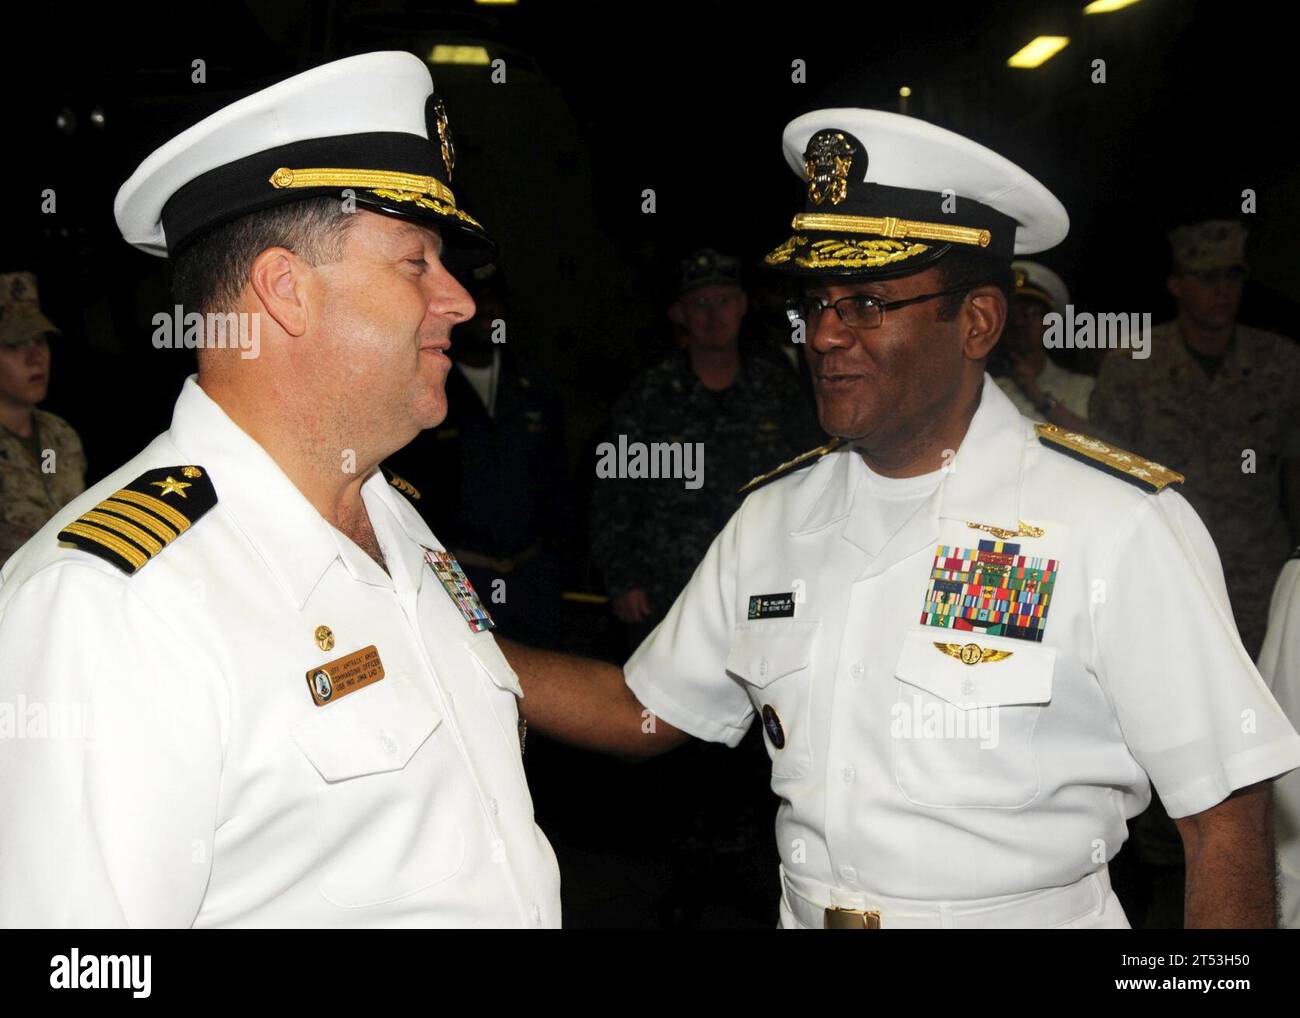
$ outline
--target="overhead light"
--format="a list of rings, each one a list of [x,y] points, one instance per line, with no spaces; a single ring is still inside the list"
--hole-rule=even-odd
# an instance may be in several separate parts
[[[435,64],[490,65],[490,60],[486,47],[470,45],[457,45],[439,44],[434,47],[430,57],[431,62]]]
[[[1124,8],[1138,2],[1138,0],[1094,0],[1082,9],[1085,15],[1108,13]]]
[[[1019,68],[1035,68],[1041,65],[1065,47],[1069,43],[1069,38],[1065,36],[1038,36],[1011,57],[1008,61],[1008,66]]]
[[[515,5],[518,0],[474,0],[475,3],[481,5]]]
[[[910,97],[912,92],[909,86],[903,85],[899,90],[899,96],[905,98]]]

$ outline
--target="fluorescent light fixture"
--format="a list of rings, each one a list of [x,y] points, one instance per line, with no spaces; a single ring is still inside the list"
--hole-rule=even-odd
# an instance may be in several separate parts
[[[433,64],[489,65],[490,61],[488,53],[485,47],[472,45],[455,45],[439,44],[434,46],[429,59]]]
[[[518,0],[474,0],[475,3],[479,5],[515,5]]]
[[[1124,8],[1138,2],[1138,0],[1094,0],[1082,9],[1085,15],[1108,13]]]
[[[1069,38],[1065,36],[1038,36],[1011,57],[1008,61],[1008,66],[1019,68],[1037,68],[1068,45]]]

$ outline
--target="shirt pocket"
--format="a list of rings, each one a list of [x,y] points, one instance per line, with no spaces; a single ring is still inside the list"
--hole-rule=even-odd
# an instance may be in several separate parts
[[[891,711],[890,732],[895,780],[906,798],[919,805],[939,807],[1018,808],[1033,802],[1039,792],[1039,765],[1033,737],[1045,704],[1050,702],[1056,650],[1042,644],[935,627],[908,631],[896,667],[897,699]]]
[[[778,780],[803,777],[809,772],[812,762],[810,723],[811,711],[812,662],[820,621],[767,619],[739,624],[735,627],[725,664],[726,672],[743,682],[764,730],[764,739],[772,762],[774,789]]]
[[[521,756],[519,701],[523,694],[519,679],[490,633],[485,632],[465,641],[465,646],[475,666],[487,681],[485,688],[493,712],[512,752],[517,757]]]
[[[324,707],[293,730],[294,742],[320,778],[315,803],[320,855],[320,893],[334,904],[348,908],[366,907],[401,898],[447,880],[461,870],[465,855],[464,833],[454,817],[436,819],[432,778],[418,752],[441,725],[442,717],[412,683],[399,673],[389,673],[377,682]]]

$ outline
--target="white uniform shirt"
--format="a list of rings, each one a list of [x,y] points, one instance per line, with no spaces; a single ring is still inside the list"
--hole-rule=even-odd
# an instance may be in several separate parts
[[[1089,403],[1092,391],[1096,388],[1096,378],[1089,374],[1072,372],[1061,367],[1049,357],[1045,357],[1042,369],[1035,380],[1040,389],[1046,394],[1054,397],[1072,414],[1084,420],[1088,419]],[[1023,415],[1037,421],[1045,419],[1041,413],[1025,395],[1012,377],[1004,376],[996,380],[998,386]]]
[[[426,561],[423,548],[442,549],[417,512],[376,473],[361,491],[391,577],[314,509],[262,448],[232,422],[191,377],[177,401],[171,428],[134,459],[65,508],[5,566],[0,583],[0,702],[24,733],[0,740],[0,926],[557,926],[561,920],[556,857],[534,821],[516,730],[518,681],[488,631],[474,634]],[[57,532],[72,519],[152,467],[195,464],[211,477],[219,503],[133,575],[57,540]],[[372,645],[378,650],[385,677],[318,707],[308,689],[306,671]],[[65,716],[63,737],[37,737],[36,716],[71,705],[93,717],[92,738],[78,738]],[[331,628],[337,643],[322,651],[313,635],[320,625]]]
[[[1285,564],[1273,592],[1268,629],[1259,660],[1260,671],[1280,705],[1294,725],[1300,726],[1300,557],[1294,557]],[[1274,787],[1274,816],[1278,867],[1280,871],[1281,927],[1300,929],[1300,771],[1293,771],[1277,781]]]
[[[624,666],[628,684],[647,709],[694,736],[735,745],[765,706],[780,725],[765,723],[775,791],[782,799],[775,827],[785,871],[852,896],[958,902],[1062,886],[1087,878],[1122,847],[1128,818],[1147,806],[1153,781],[1174,818],[1206,810],[1237,788],[1300,766],[1300,739],[1273,700],[1235,633],[1214,545],[1183,497],[1169,488],[1156,496],[1045,446],[987,375],[979,408],[943,482],[883,544],[870,525],[872,506],[861,457],[846,447],[751,494],[722,531],[670,613]],[[991,535],[970,523],[1017,530],[1022,520],[1043,533],[1008,540],[1029,563],[1055,573],[1041,642],[921,624],[938,552],[955,567]],[[935,646],[970,642],[1011,656],[969,666]],[[794,593],[793,616],[750,617],[752,597]]]

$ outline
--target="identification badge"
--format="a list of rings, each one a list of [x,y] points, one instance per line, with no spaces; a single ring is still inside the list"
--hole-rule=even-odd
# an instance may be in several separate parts
[[[941,545],[937,547],[920,620],[922,625],[1037,642],[1042,642],[1058,569],[1058,560],[1043,557],[1020,555],[1020,544],[981,540],[976,548]]]
[[[793,618],[795,613],[795,601],[794,592],[786,592],[760,595],[753,595],[749,598],[748,611],[748,620],[754,620],[769,618]]]
[[[482,604],[471,583],[458,562],[449,552],[425,548],[425,557],[442,585],[474,633],[495,629],[495,623]]]
[[[335,701],[384,677],[384,670],[376,647],[372,645],[346,656],[308,670],[305,676],[314,702],[319,707]]]

